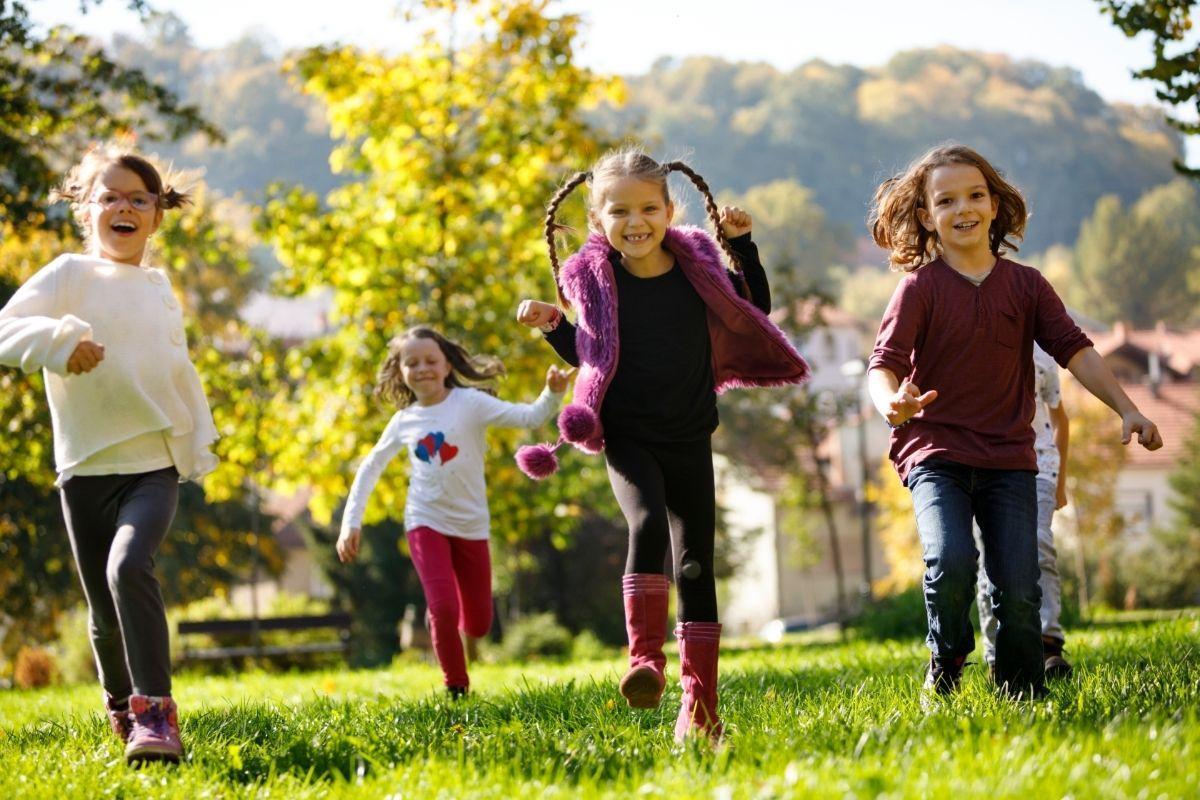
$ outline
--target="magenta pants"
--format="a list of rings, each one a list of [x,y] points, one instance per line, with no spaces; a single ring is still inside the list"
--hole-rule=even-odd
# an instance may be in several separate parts
[[[469,683],[463,646],[459,631],[478,639],[488,634],[492,623],[492,593],[489,546],[487,540],[471,540],[445,535],[427,527],[418,527],[407,532],[408,545],[424,594],[428,610],[432,643],[444,676],[445,686],[468,687]]]

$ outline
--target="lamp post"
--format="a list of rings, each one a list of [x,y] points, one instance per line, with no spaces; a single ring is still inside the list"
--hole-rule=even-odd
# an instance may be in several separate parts
[[[871,519],[871,507],[867,492],[870,476],[866,431],[869,410],[864,403],[866,380],[866,365],[862,359],[855,359],[842,363],[841,375],[855,380],[857,399],[856,407],[858,418],[858,455],[860,462],[861,476],[858,491],[858,509],[860,517],[863,575],[860,593],[866,602],[872,602],[872,569],[870,539]]]

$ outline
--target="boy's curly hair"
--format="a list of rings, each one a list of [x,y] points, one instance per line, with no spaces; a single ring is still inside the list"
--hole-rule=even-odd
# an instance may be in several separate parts
[[[889,264],[893,270],[913,272],[939,255],[939,242],[936,232],[927,230],[918,219],[918,209],[926,208],[928,176],[938,167],[955,164],[962,164],[977,167],[984,177],[990,193],[999,198],[997,213],[989,231],[990,251],[997,256],[1019,249],[1014,241],[1022,239],[1028,215],[1026,203],[1019,190],[1005,180],[987,160],[974,150],[963,145],[951,143],[935,147],[910,164],[905,171],[886,180],[876,190],[867,222],[876,244],[889,251]]]

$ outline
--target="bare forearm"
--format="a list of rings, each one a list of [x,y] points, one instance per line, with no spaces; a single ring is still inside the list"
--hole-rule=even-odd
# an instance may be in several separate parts
[[[1123,417],[1131,411],[1136,412],[1137,408],[1120,386],[1112,372],[1094,348],[1086,347],[1077,352],[1068,363],[1067,368],[1078,381],[1091,393],[1107,405],[1119,415]]]
[[[868,390],[873,404],[879,413],[886,418],[890,410],[890,402],[899,390],[899,380],[891,370],[877,367],[868,371]]]

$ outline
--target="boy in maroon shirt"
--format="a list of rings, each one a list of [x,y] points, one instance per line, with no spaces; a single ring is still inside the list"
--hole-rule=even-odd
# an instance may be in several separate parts
[[[869,367],[869,387],[874,404],[893,429],[890,455],[913,500],[926,569],[924,584],[931,658],[925,685],[929,691],[947,695],[957,689],[964,661],[975,645],[968,612],[973,598],[978,555],[972,537],[972,517],[981,528],[987,574],[994,586],[993,611],[997,622],[995,677],[998,686],[1012,696],[1039,696],[1044,690],[1036,536],[1037,514],[1032,422],[1034,411],[1034,340],[1122,418],[1125,444],[1138,432],[1140,444],[1152,450],[1163,446],[1158,430],[1130,401],[1088,339],[1070,319],[1052,287],[1036,270],[999,257],[1023,234],[1026,216],[1024,199],[986,160],[965,146],[937,147],[877,190],[871,216],[874,240],[889,251],[892,267],[910,273],[901,280],[884,316]]]

